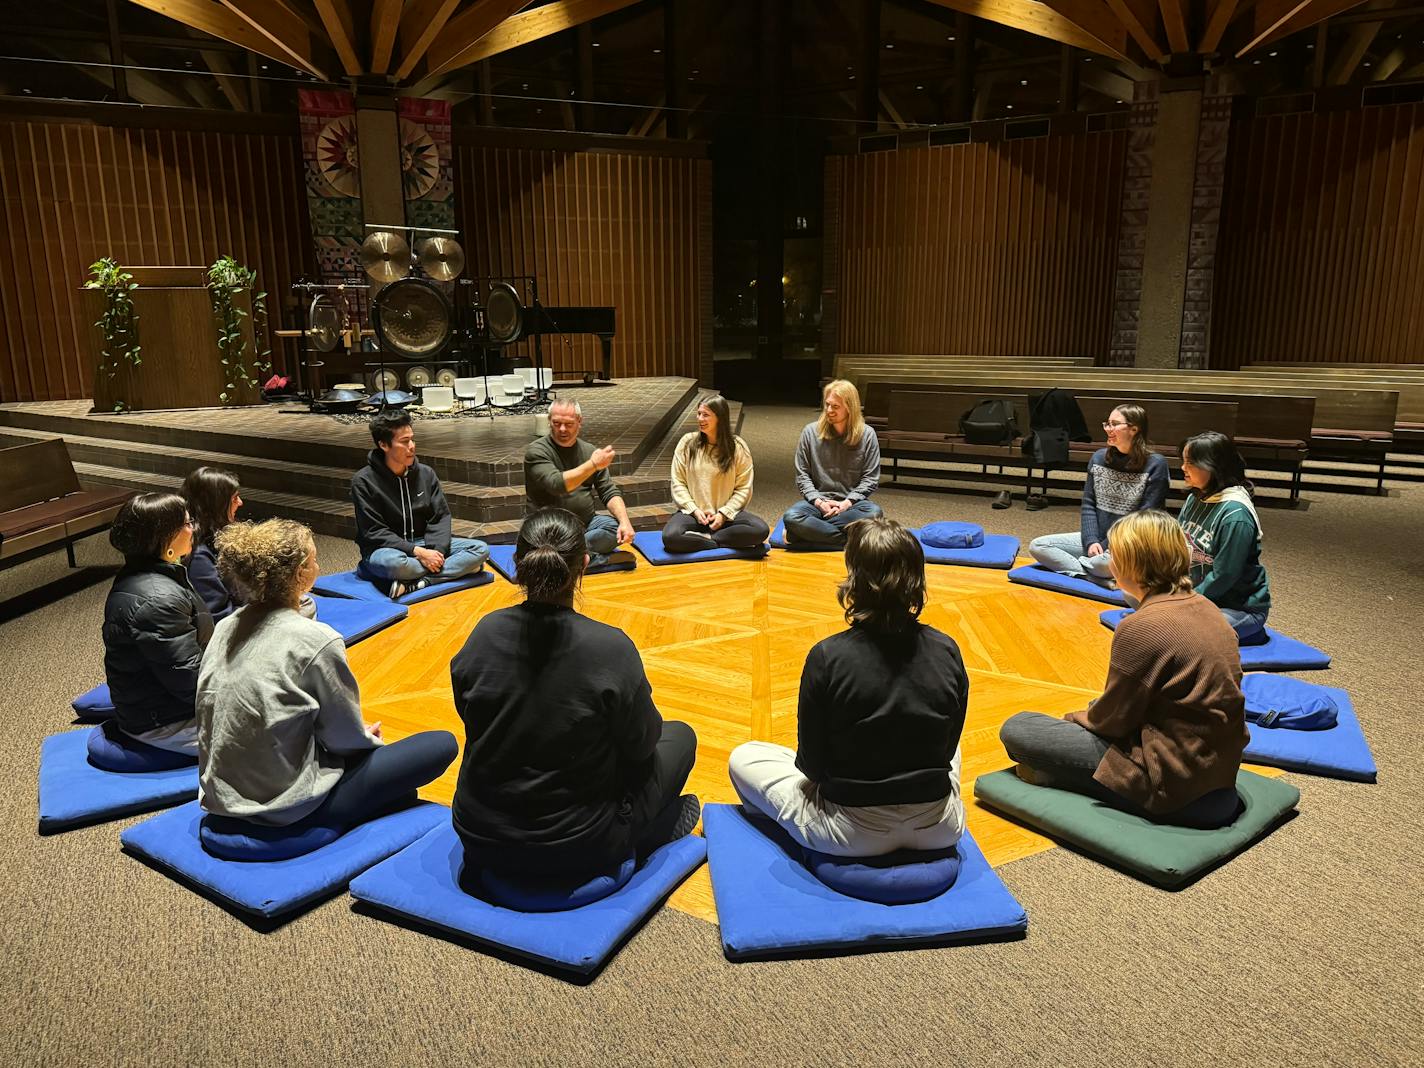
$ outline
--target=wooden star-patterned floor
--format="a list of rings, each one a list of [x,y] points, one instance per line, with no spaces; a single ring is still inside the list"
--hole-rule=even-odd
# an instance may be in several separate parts
[[[698,758],[688,786],[707,803],[737,801],[726,773],[729,752],[744,740],[763,739],[796,746],[796,706],[802,662],[813,644],[845,626],[834,592],[845,571],[840,553],[775,553],[762,562],[736,560],[658,567],[641,562],[636,572],[593,576],[584,581],[581,612],[628,632],[639,649],[663,718],[686,720],[699,734]],[[1097,622],[1101,604],[1009,583],[1002,570],[929,566],[929,601],[922,618],[958,641],[971,679],[969,713],[962,741],[962,780],[970,830],[995,867],[1049,848],[1054,843],[971,802],[973,779],[1011,764],[997,738],[1000,725],[1012,714],[1027,709],[1059,714],[1079,708],[1099,693],[1106,675],[1111,634]],[[352,648],[348,658],[361,685],[365,717],[382,722],[389,740],[434,727],[464,735],[453,705],[448,666],[480,615],[519,602],[519,589],[500,577],[493,584],[412,606],[409,618]],[[704,866],[671,897],[673,907],[715,921],[709,877]],[[422,796],[449,804],[456,781],[458,762]]]

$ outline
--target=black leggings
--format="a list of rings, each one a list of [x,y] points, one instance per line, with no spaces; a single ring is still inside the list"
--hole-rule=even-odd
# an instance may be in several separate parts
[[[292,826],[327,825],[349,829],[401,804],[414,801],[415,790],[439,777],[454,760],[458,752],[458,742],[454,735],[446,731],[426,731],[382,746],[366,753],[350,756],[343,775],[318,808]]]
[[[691,530],[708,534],[719,548],[750,548],[764,543],[770,535],[769,527],[762,518],[742,510],[735,519],[726,521],[716,532],[697,522],[694,516],[681,512],[676,513],[669,519],[662,532],[663,544],[666,552],[685,553],[709,549],[707,539],[687,535]]]

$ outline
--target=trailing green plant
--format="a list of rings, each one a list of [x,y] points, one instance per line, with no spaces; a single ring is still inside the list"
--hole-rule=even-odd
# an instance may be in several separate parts
[[[105,257],[92,264],[89,269],[90,277],[85,283],[85,288],[100,290],[105,296],[104,311],[94,325],[102,331],[103,341],[99,370],[111,378],[115,376],[122,361],[137,367],[142,361],[142,349],[139,342],[138,327],[139,316],[134,309],[131,294],[138,286],[131,273],[127,271],[111,257]]]
[[[224,372],[225,387],[218,399],[225,404],[231,401],[240,385],[258,387],[258,375],[271,370],[270,349],[266,344],[267,328],[266,292],[255,291],[256,271],[239,264],[231,255],[223,255],[209,267],[207,286],[214,315],[220,359]],[[244,333],[243,322],[250,314],[235,302],[234,296],[247,291],[250,299],[253,344]]]

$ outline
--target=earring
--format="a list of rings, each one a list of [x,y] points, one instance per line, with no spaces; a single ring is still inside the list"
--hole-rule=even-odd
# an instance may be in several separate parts
[[[171,560],[175,557],[175,553],[172,549],[166,550],[166,557]]]

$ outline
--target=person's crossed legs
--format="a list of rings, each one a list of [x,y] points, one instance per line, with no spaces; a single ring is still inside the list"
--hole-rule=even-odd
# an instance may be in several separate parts
[[[453,581],[480,570],[489,555],[488,546],[483,541],[463,537],[452,537],[450,550],[440,571],[432,573],[414,556],[393,548],[379,548],[358,565],[357,575],[380,586],[390,583],[398,583],[408,586],[423,581],[430,583]],[[424,541],[415,541],[416,546],[424,546]]]
[[[845,539],[844,528],[855,521],[883,516],[883,509],[869,500],[860,500],[848,509],[832,517],[825,517],[816,506],[806,501],[797,502],[783,514],[783,521],[788,541],[793,542],[833,545],[843,544]]]

